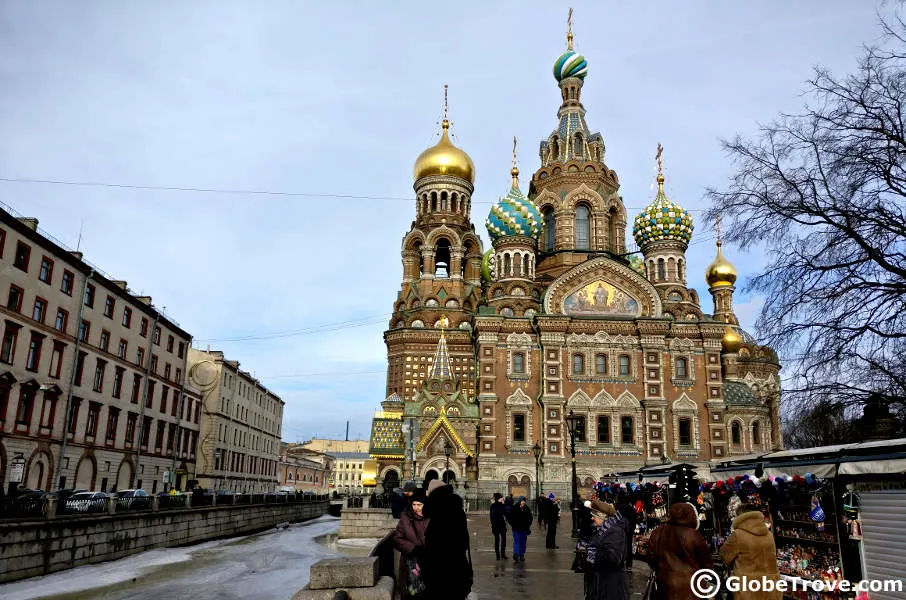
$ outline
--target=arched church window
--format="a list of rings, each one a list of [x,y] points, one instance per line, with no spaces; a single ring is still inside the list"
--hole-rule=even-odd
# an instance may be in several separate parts
[[[578,353],[573,355],[572,360],[572,371],[574,375],[580,375],[584,374],[585,370],[585,364],[584,355]]]
[[[431,209],[432,211],[436,211],[438,207],[437,202],[437,193],[435,192],[431,192]]]
[[[581,135],[576,135],[575,139],[574,148],[574,155],[577,157],[582,157],[583,146],[582,139]]]
[[[448,195],[446,191],[441,192],[441,210],[445,211],[449,210],[448,199]]]
[[[741,445],[741,427],[739,421],[733,421],[731,428],[731,440],[733,445],[737,446]]]
[[[657,263],[658,275],[658,281],[662,281],[666,280],[666,267],[664,259],[660,258]]]
[[[752,441],[754,445],[761,445],[760,424],[758,421],[755,421],[752,425]]]
[[[435,258],[435,277],[440,278],[446,278],[450,276],[449,272],[451,256],[450,249],[450,242],[445,239],[441,239],[436,243]]]
[[[511,268],[511,256],[508,254],[504,254],[504,263],[503,276],[507,277],[512,275]]]
[[[556,222],[554,209],[549,206],[544,209],[543,216],[543,247],[545,251],[553,251],[555,246],[555,230]]]
[[[590,210],[585,204],[579,204],[576,209],[575,225],[576,245],[576,249],[589,249],[590,239]]]
[[[513,275],[517,277],[522,276],[521,253],[515,253],[513,257]]]

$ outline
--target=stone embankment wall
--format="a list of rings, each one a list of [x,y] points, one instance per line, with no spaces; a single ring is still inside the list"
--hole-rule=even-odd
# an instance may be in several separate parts
[[[397,519],[393,518],[390,510],[385,508],[343,508],[341,516],[339,539],[364,538],[379,539],[385,536],[397,526]]]
[[[278,505],[219,506],[184,510],[79,516],[63,516],[47,519],[11,523],[0,521],[0,582],[12,581],[59,571],[82,565],[113,560],[155,548],[185,546],[215,539],[243,535],[265,530],[284,522],[296,522],[320,516],[327,512],[328,500],[318,502]]]

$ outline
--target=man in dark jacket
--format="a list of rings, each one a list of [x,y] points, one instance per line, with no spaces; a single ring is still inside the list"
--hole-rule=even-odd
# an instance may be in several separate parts
[[[495,549],[497,560],[508,558],[505,552],[506,546],[506,535],[507,531],[506,522],[506,518],[502,494],[494,492],[493,501],[490,508],[490,515],[491,527],[495,542]]]
[[[455,494],[452,487],[436,479],[430,482],[427,490],[428,494],[424,510],[424,516],[430,519],[425,535],[425,546],[424,555],[419,563],[422,567],[422,575],[425,585],[425,597],[434,600],[464,600],[471,590],[473,577],[469,548],[469,535],[466,515],[464,511],[462,498]]]
[[[547,527],[546,542],[546,548],[551,549],[555,549],[559,548],[556,544],[556,540],[557,528],[559,520],[560,512],[556,497],[552,492],[548,497],[544,499],[545,503],[545,511],[543,517]]]
[[[525,497],[519,497],[510,514],[510,523],[512,528],[514,540],[513,548],[513,557],[516,562],[525,562],[525,554],[527,542],[527,537],[530,533],[533,517],[531,510],[527,504]]]
[[[624,492],[620,492],[617,496],[615,507],[617,512],[625,519],[627,525],[626,529],[627,533],[626,569],[628,573],[632,571],[634,549],[633,544],[635,529],[638,522],[638,514],[629,500],[629,496]]]

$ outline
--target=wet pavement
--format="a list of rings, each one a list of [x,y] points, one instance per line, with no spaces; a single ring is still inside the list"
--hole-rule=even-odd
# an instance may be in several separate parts
[[[325,516],[316,519],[242,538],[210,542],[186,548],[170,548],[153,550],[115,561],[85,566],[46,576],[0,585],[0,598],[7,600],[156,600],[163,598],[189,598],[196,600],[288,600],[308,582],[311,565],[321,559],[335,556],[367,553],[369,548],[358,549],[337,545],[335,540],[340,519]]]
[[[507,548],[508,560],[496,560],[493,537],[488,516],[484,513],[472,512],[469,516],[469,530],[472,537],[471,550],[475,580],[473,591],[478,600],[502,599],[525,600],[570,600],[583,598],[583,576],[570,570],[574,555],[575,540],[571,539],[569,515],[558,527],[557,536],[558,550],[545,549],[546,531],[534,523],[528,539],[525,562],[515,563],[512,559],[512,533],[508,531]],[[630,579],[632,599],[641,597],[650,571],[646,564],[635,561]]]

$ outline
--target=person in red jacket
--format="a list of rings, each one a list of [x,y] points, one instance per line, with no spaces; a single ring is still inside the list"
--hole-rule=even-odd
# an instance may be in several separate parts
[[[426,530],[430,520],[423,515],[423,509],[426,496],[424,489],[417,489],[412,493],[410,504],[401,515],[393,536],[392,541],[394,548],[401,553],[398,582],[402,591],[402,599],[409,599],[408,588],[409,574],[412,564],[409,559],[414,559],[414,564],[418,565],[420,557],[424,551]]]
[[[669,520],[655,529],[649,540],[647,561],[655,572],[656,585],[655,600],[698,600],[691,587],[692,575],[701,569],[713,569],[714,564],[710,549],[706,541],[697,530],[699,522],[696,508],[691,503],[676,503],[670,507]]]

